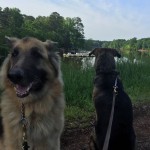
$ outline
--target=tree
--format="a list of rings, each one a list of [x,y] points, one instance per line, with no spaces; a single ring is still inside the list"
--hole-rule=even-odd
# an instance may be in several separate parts
[[[124,45],[126,40],[124,39],[116,39],[118,40],[113,40],[110,44],[110,48],[122,49]]]
[[[92,39],[89,39],[85,40],[85,42],[84,49],[88,51],[92,50],[93,48],[93,44],[94,40]]]
[[[35,18],[31,16],[23,15],[24,21],[23,25],[22,26],[23,30],[22,28],[22,37],[27,36],[35,36],[34,32],[34,28],[33,24],[35,20]]]
[[[136,51],[137,49],[136,50],[137,38],[135,37],[129,40],[130,47],[130,51]]]
[[[24,20],[23,19],[23,15],[20,14],[20,10],[16,8],[8,8],[8,7],[4,9],[3,12],[3,16],[6,18],[2,21],[4,21],[3,23],[3,27],[7,34],[8,35],[12,35],[17,37],[21,37],[22,25]]]
[[[53,12],[47,19],[47,28],[49,31],[48,30],[49,34],[49,35],[51,39],[60,43],[60,46],[63,42],[62,35],[64,31],[63,25],[64,23],[64,18],[62,16],[61,17],[59,13],[55,12]]]
[[[142,44],[143,44],[142,40],[137,40],[137,46],[136,44],[137,50],[142,49]]]
[[[1,7],[0,9],[0,55],[2,56],[6,56],[7,54],[8,49],[6,45],[5,44],[5,35],[12,36],[21,37],[22,26],[23,22],[23,17],[20,13],[20,10],[16,8],[11,9],[7,7],[3,11]]]
[[[78,17],[76,17],[72,19],[73,21],[73,26],[74,24],[72,32],[73,34],[71,41],[72,41],[72,45],[76,48],[78,49],[79,48],[84,46],[84,27],[82,23],[82,20]]]
[[[64,25],[64,31],[65,31],[63,35],[64,38],[66,42],[63,44],[67,45],[66,44],[72,49],[76,49],[83,48],[84,44],[84,27],[82,23],[82,21],[79,17],[71,18],[67,17],[65,20]]]

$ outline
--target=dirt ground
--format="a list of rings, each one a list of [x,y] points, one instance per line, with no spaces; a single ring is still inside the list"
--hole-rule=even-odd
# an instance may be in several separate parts
[[[86,123],[81,121],[76,121],[76,127],[72,128],[69,128],[69,124],[67,121],[65,128],[64,133],[63,133],[61,142],[62,144],[62,150],[88,150],[88,144],[90,135],[93,128],[94,118],[91,117]],[[150,150],[150,104],[141,104],[143,105],[133,106],[134,114],[134,128],[136,133],[137,141],[137,150]],[[85,126],[81,128],[81,124],[85,124]]]

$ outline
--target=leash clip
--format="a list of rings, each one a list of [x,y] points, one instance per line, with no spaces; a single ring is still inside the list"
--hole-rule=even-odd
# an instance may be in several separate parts
[[[118,83],[117,76],[115,80],[115,85],[113,86],[114,90],[114,92],[117,96],[118,93],[117,88],[118,90],[117,81]]]
[[[113,86],[115,95],[118,95],[118,90],[117,92],[118,86]]]

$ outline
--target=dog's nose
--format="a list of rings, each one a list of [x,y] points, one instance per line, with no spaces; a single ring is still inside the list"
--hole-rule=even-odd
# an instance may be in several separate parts
[[[18,68],[14,68],[10,69],[10,71],[8,73],[8,77],[12,82],[16,84],[17,83],[18,83],[23,80],[24,76],[24,71],[22,69]]]

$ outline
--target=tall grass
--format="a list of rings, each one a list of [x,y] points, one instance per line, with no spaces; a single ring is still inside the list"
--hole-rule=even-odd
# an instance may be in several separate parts
[[[78,106],[84,108],[88,107],[91,105],[92,97],[93,81],[94,73],[94,69],[92,68],[82,69],[80,64],[75,63],[71,63],[67,62],[68,63],[62,63],[63,77],[64,81],[64,85],[67,104],[69,106]]]
[[[66,100],[66,104],[67,106],[65,110],[66,121],[67,120],[74,122],[74,120],[86,120],[91,116],[94,111],[94,109],[92,99],[93,81],[94,73],[94,69],[92,68],[82,69],[80,61],[72,59],[67,62],[65,61],[64,63],[62,60],[62,67],[64,84],[64,88]]]
[[[150,101],[150,58],[144,58],[140,59],[136,62],[131,61],[119,63],[117,63],[117,68],[120,73],[120,76],[124,85],[125,90],[129,95],[131,98],[133,102],[133,103],[137,103]]]
[[[69,118],[77,118],[79,119],[83,117],[89,117],[94,110],[92,98],[93,83],[93,79],[95,75],[95,72],[93,67],[85,68],[87,69],[82,69],[81,64],[82,63],[77,60],[73,60],[73,59],[66,62],[67,61],[62,61],[62,67],[63,75],[66,100],[67,107],[66,110],[66,117]],[[139,60],[135,63],[132,61],[117,63],[117,69],[120,73],[120,77],[123,83],[125,91],[126,91],[131,98],[131,99],[133,103],[150,102],[150,58],[145,58]]]

